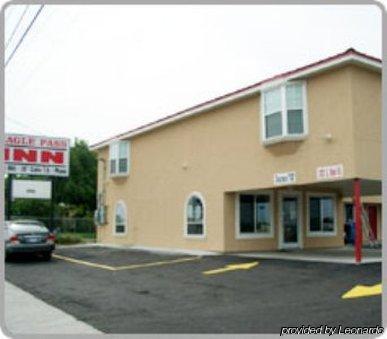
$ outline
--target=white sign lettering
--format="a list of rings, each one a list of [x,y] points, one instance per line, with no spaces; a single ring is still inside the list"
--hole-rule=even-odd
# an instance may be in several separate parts
[[[12,180],[12,199],[21,198],[46,199],[51,199],[51,181],[24,180]]]
[[[336,165],[318,167],[316,171],[316,176],[318,180],[325,180],[341,178],[344,176],[343,164],[338,164]]]
[[[284,185],[291,184],[296,182],[296,173],[294,172],[286,172],[282,173],[275,173],[274,176],[274,184],[277,185]]]

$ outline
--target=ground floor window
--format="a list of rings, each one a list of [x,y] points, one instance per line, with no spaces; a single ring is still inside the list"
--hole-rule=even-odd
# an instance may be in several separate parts
[[[272,194],[268,193],[264,193],[260,194],[240,194],[239,197],[239,235],[254,235],[272,235],[273,229],[272,206]]]
[[[330,195],[329,196],[325,195],[320,196],[318,195],[310,195],[308,200],[309,204],[309,221],[308,230],[311,235],[316,234],[328,235],[335,233],[336,215],[335,200],[334,196]]]
[[[127,218],[126,207],[123,201],[119,201],[116,205],[115,212],[115,216],[114,233],[117,234],[125,234],[126,232],[127,222]]]
[[[185,217],[186,225],[186,236],[204,236],[204,223],[205,213],[204,200],[201,195],[202,194],[196,193],[192,193],[188,199],[186,206],[186,213]]]

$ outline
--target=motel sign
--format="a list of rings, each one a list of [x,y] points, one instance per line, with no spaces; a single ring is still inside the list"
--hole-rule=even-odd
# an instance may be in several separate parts
[[[4,156],[6,173],[11,174],[37,175],[69,177],[69,156],[70,140],[66,138],[60,138],[15,134],[6,134],[5,143]]]

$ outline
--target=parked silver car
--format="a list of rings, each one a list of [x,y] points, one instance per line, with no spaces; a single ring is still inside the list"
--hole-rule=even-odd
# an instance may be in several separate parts
[[[52,253],[55,248],[55,235],[49,232],[43,223],[35,220],[14,220],[5,222],[5,253],[6,261],[12,254],[21,253],[41,254],[45,260],[50,260]]]

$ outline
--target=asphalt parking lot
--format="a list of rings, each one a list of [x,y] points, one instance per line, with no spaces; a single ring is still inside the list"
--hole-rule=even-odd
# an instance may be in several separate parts
[[[262,259],[244,258],[228,255],[198,257],[175,254],[171,255],[132,250],[96,247],[58,249],[51,262],[22,257],[6,263],[5,270],[6,280],[52,305],[106,333],[279,333],[282,326],[312,325],[317,326],[324,324],[331,326],[372,326],[381,325],[381,295],[350,299],[341,299],[342,295],[356,285],[373,285],[381,282],[381,263],[359,265],[337,264]]]

